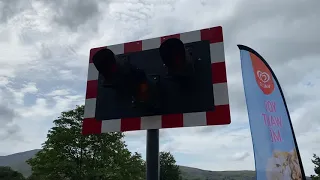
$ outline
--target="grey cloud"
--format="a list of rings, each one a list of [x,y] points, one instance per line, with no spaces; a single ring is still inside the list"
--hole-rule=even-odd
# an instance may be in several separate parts
[[[57,0],[53,1],[49,0],[43,0],[43,3],[48,4],[51,9],[53,12],[53,21],[58,24],[69,28],[74,31],[76,31],[78,27],[99,16],[100,14],[99,7],[99,3],[95,0],[85,1],[69,0],[71,1]],[[99,23],[93,22],[92,23],[91,22],[92,28],[98,24]],[[102,9],[106,12],[108,11],[107,7],[106,9]]]
[[[5,87],[1,88],[0,89],[0,125],[1,123],[0,130],[0,140],[11,140],[22,141],[25,139],[22,135],[21,121],[18,120],[21,118],[21,114],[18,110],[20,106],[19,104],[21,99],[25,97],[25,94],[31,92],[33,89],[32,85],[28,83],[19,81],[14,81],[16,82],[9,81],[9,82]],[[32,86],[28,86],[28,84],[30,85]]]
[[[220,129],[226,126],[204,126],[202,127],[198,127],[194,130],[198,133],[209,133],[218,131],[222,130]]]
[[[14,110],[10,108],[6,105],[2,104],[0,104],[0,112],[1,122],[11,122],[15,116],[15,114]]]
[[[232,158],[236,161],[242,161],[246,159],[246,158],[250,156],[250,153],[248,152],[242,152],[244,153],[235,154]]]
[[[10,108],[8,104],[0,104],[0,124],[1,122],[0,131],[0,140],[13,139],[19,139],[21,138],[19,134],[21,130],[21,129],[16,123],[15,125],[14,118],[16,118],[18,116],[14,109]]]
[[[6,128],[3,129],[4,134],[3,132],[0,136],[0,140],[16,140],[20,141],[24,138],[20,135],[21,127],[16,124],[12,125],[8,125],[4,127]]]
[[[32,7],[30,0],[4,0],[0,2],[0,23],[5,23],[12,18],[17,14],[22,12],[28,9],[31,9]]]
[[[317,30],[309,27],[316,26],[311,22],[316,22],[315,19],[320,13],[316,10],[320,6],[320,2],[316,1],[312,1],[298,0],[293,2],[289,0],[285,0],[280,2],[276,1],[261,0],[259,1],[241,1],[241,3],[237,3],[235,10],[231,18],[225,19],[225,23],[221,22],[226,26],[224,30],[228,36],[226,40],[231,41],[235,38],[237,39],[237,36],[245,34],[245,32],[249,32],[247,38],[256,37],[249,34],[253,32],[259,34],[265,35],[266,39],[271,39],[277,41],[281,41],[286,40],[295,41],[299,39],[299,41],[309,42],[308,40],[313,40],[310,42],[314,42],[317,40],[310,38],[310,31],[313,33]],[[309,33],[300,32],[299,35],[294,38],[283,39],[294,34],[289,33],[291,32],[296,32],[303,29]],[[258,25],[263,26],[257,31],[253,28]],[[299,24],[310,24],[300,29]],[[302,40],[301,37],[309,37],[308,39]],[[281,37],[273,39],[272,35]],[[268,46],[269,48],[276,49],[276,47],[272,47]],[[287,29],[288,27],[292,27],[292,29]],[[258,44],[261,42],[255,42]],[[268,33],[272,32],[272,34]],[[277,26],[270,26],[275,25]]]
[[[262,0],[260,1],[243,1],[237,4],[235,11],[231,17],[219,22],[223,25],[224,31],[226,53],[230,54],[236,59],[227,59],[230,61],[236,61],[239,57],[236,44],[243,43],[254,48],[265,57],[270,64],[274,66],[283,65],[293,60],[312,55],[319,55],[318,47],[320,47],[320,38],[318,35],[318,30],[320,27],[318,20],[320,13],[317,9],[320,5],[320,1],[305,1],[301,0],[293,2],[291,1],[268,1]],[[302,68],[306,63],[301,63]],[[235,63],[235,67],[240,64]],[[231,67],[234,63],[230,63]]]
[[[297,116],[292,116],[296,118],[297,119],[293,119],[294,127],[295,131],[297,135],[302,135],[308,132],[313,130],[315,131],[320,127],[320,123],[319,118],[320,120],[319,109],[319,101],[314,101],[316,102],[310,103],[311,102],[301,103],[300,109],[296,112],[299,114],[294,114]],[[299,121],[296,120],[298,119]]]
[[[52,52],[48,46],[44,44],[41,44],[41,51],[40,49],[41,56],[39,56],[43,59],[48,59],[52,57]]]
[[[195,133],[201,133],[205,134],[209,133],[213,133],[213,132],[222,134],[226,133],[223,131],[226,130],[230,128],[229,125],[221,125],[217,126],[203,126],[197,127],[194,129]]]

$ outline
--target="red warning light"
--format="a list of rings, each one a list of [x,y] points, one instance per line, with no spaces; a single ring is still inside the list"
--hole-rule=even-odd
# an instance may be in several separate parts
[[[138,96],[138,100],[141,101],[146,101],[148,98],[148,87],[147,83],[142,83],[139,85]]]
[[[141,83],[140,86],[140,92],[142,93],[147,92],[148,88],[147,84],[145,83]]]

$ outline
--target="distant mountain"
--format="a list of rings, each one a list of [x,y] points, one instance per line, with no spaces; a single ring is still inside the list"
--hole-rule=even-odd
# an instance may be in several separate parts
[[[180,166],[180,168],[184,180],[255,180],[255,171],[211,171],[194,168],[185,166]],[[30,175],[31,175],[31,170],[30,166],[26,163],[27,160],[33,157],[36,153],[40,151],[40,149],[34,149],[36,150],[32,150],[18,153],[5,156],[0,156],[0,166],[9,166],[25,175],[26,177]],[[307,178],[307,180],[311,180],[311,178]]]
[[[184,166],[180,166],[180,169],[182,173],[183,179],[190,180],[255,180],[255,171],[211,171],[205,170],[189,167]]]
[[[27,176],[31,175],[31,167],[25,162],[29,159],[33,157],[34,157],[35,154],[41,150],[39,149],[35,149],[33,150],[27,151],[13,154],[5,156],[0,156],[0,166],[9,166],[15,170],[16,170]]]
[[[13,154],[5,156],[0,156],[0,166],[6,165],[10,165],[18,163],[22,163],[21,162],[22,159],[23,161],[30,158],[34,157],[35,154],[41,150],[42,149],[36,149],[28,151],[27,151]]]

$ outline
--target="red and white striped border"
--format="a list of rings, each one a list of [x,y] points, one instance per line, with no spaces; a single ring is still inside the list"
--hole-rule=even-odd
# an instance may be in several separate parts
[[[98,80],[98,72],[92,62],[92,56],[99,50],[106,47],[91,48],[90,53],[87,85],[86,96],[84,117],[82,131],[83,134],[97,134],[110,132],[139,130],[183,127],[198,126],[231,124],[227,80],[224,50],[222,26],[216,27],[205,29],[177,34],[156,38],[121,44],[108,46],[115,54],[120,54],[141,51],[149,49],[159,48],[160,45],[165,39],[174,37],[179,38],[182,42],[186,43],[204,40],[210,40],[210,47],[213,91],[214,95],[215,107],[215,111],[165,115],[144,117],[138,118],[128,118],[100,121],[95,119],[95,114]]]

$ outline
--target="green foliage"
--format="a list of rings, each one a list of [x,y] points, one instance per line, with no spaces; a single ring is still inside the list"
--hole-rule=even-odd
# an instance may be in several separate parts
[[[311,175],[311,179],[314,180],[320,180],[320,159],[315,153],[313,156],[314,159],[312,161],[315,165],[315,166],[314,170],[316,175]]]
[[[182,180],[181,173],[178,165],[176,165],[176,162],[172,154],[169,153],[171,152],[160,152],[160,180]]]
[[[14,170],[10,167],[4,166],[0,166],[0,179],[3,180],[25,180],[24,176],[20,173]]]
[[[33,174],[31,175],[26,179],[29,180],[39,180],[42,179],[38,176],[37,178],[37,176]]]
[[[132,179],[139,180],[145,178],[144,168],[144,163],[140,154],[133,154],[127,149],[123,139],[124,135],[121,133],[107,133],[96,135],[83,136],[81,133],[81,127],[84,111],[84,106],[78,106],[74,109],[66,112],[62,112],[60,117],[54,121],[54,127],[48,132],[47,139],[43,145],[42,150],[37,153],[35,157],[27,161],[32,167],[32,180],[38,179],[45,180],[62,180],[66,179],[71,180],[93,180],[97,179],[102,180],[123,180]]]

